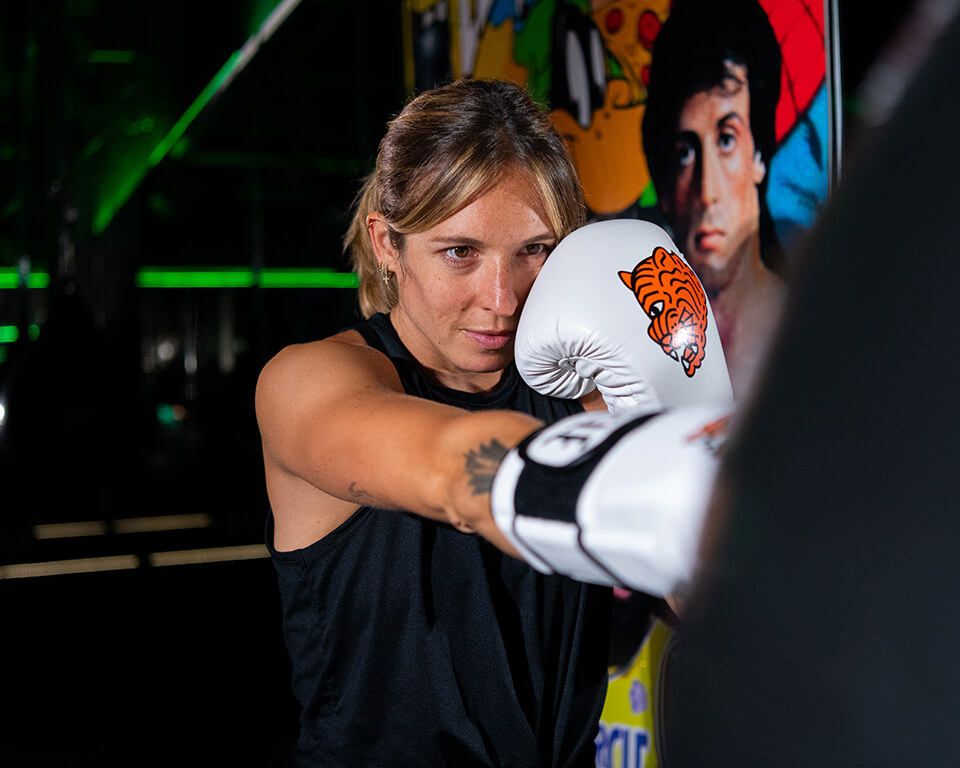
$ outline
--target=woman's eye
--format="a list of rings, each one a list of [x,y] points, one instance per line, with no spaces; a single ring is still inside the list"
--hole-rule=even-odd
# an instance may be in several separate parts
[[[548,254],[549,250],[547,245],[542,243],[535,243],[524,246],[521,252],[523,255],[534,256],[545,256]]]
[[[460,260],[464,259],[470,255],[471,251],[470,246],[453,246],[445,250],[444,254],[455,260]]]

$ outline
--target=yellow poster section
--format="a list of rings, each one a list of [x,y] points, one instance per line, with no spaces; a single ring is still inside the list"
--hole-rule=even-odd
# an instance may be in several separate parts
[[[659,619],[654,619],[638,650],[625,669],[611,671],[607,695],[601,715],[600,728],[597,738],[597,768],[655,768],[660,765],[656,749],[657,735],[660,731],[661,701],[661,681],[665,662],[673,636],[673,630]]]

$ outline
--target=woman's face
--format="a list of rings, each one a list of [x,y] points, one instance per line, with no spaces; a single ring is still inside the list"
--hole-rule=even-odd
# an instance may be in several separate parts
[[[496,186],[441,223],[424,232],[406,235],[402,256],[390,248],[388,265],[398,276],[399,300],[390,317],[407,349],[445,386],[466,391],[485,391],[496,385],[513,356],[515,334],[522,306],[543,263],[558,241],[555,232],[538,212],[540,199],[528,177],[512,173]]]

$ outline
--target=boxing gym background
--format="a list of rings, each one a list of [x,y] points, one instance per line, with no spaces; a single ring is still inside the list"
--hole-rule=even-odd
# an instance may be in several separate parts
[[[636,129],[643,87],[642,64],[618,35],[633,3],[557,4],[567,16],[567,40],[588,41],[596,29],[615,68],[585,96],[546,76],[534,58],[502,55],[509,14],[493,2],[467,35],[451,33],[449,3],[340,0],[130,3],[117,0],[65,0],[0,6],[0,469],[0,643],[6,716],[0,726],[0,764],[14,766],[91,765],[284,765],[297,730],[274,577],[262,540],[266,498],[253,404],[255,380],[265,361],[286,344],[325,336],[355,321],[355,280],[340,252],[351,203],[375,155],[384,124],[412,91],[452,75],[522,76],[554,104],[556,122],[578,139],[579,165],[592,215],[659,218]],[[837,5],[802,4],[828,31],[810,75],[798,74],[793,111],[778,114],[778,142],[813,111],[823,109],[805,135],[806,171],[781,176],[781,238],[797,246],[829,193],[839,140],[826,127],[831,53],[844,143],[867,134],[859,91],[872,64],[910,17],[911,3],[883,10],[841,0]],[[638,147],[635,155],[616,152],[616,174],[604,173],[603,145],[592,141],[604,99],[634,98],[609,131]],[[539,31],[529,23],[519,41],[510,51],[536,51]],[[555,63],[577,53],[557,47]],[[630,28],[650,34],[637,15]]]

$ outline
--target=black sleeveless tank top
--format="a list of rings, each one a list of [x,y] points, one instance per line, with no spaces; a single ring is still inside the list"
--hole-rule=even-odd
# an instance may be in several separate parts
[[[541,574],[478,537],[411,514],[363,507],[327,537],[301,550],[280,553],[273,548],[273,519],[268,517],[267,540],[278,577],[284,617],[284,635],[293,665],[293,691],[301,706],[301,729],[296,751],[297,766],[417,766],[517,766],[595,766],[595,738],[606,688],[610,607],[609,590]],[[474,394],[450,390],[429,381],[401,343],[386,315],[377,315],[355,327],[371,345],[391,357],[407,393],[471,409],[505,408],[524,411],[549,422],[581,409],[577,403],[547,397],[530,390],[511,364],[502,384],[494,392]]]

